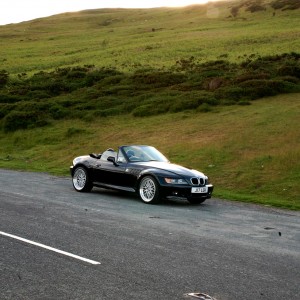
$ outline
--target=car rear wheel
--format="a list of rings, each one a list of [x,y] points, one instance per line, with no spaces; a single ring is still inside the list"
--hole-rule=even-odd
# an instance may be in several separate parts
[[[142,201],[149,204],[154,204],[159,202],[160,201],[159,188],[157,181],[151,176],[146,176],[140,181],[139,188],[139,195]]]
[[[74,172],[73,175],[72,180],[73,186],[77,192],[90,192],[93,187],[92,183],[90,182],[88,174],[86,169],[82,167],[77,167]]]
[[[191,204],[195,205],[203,203],[206,199],[207,198],[202,199],[204,198],[189,198],[187,199],[190,203]]]

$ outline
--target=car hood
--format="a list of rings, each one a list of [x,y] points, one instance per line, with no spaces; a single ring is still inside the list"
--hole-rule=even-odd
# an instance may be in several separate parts
[[[80,162],[84,161],[88,161],[90,158],[90,156],[88,155],[82,155],[84,156],[79,156],[73,159],[73,165],[75,165]]]
[[[206,177],[203,173],[196,170],[190,169],[179,165],[166,162],[161,162],[154,161],[150,162],[145,162],[137,163],[150,168],[154,168],[163,170],[168,171],[181,176],[194,177]]]

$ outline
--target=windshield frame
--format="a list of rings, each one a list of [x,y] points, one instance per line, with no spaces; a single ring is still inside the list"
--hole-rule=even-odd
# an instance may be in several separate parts
[[[168,162],[169,164],[169,160],[159,151],[154,147],[153,146],[141,145],[127,145],[125,146],[119,147],[122,151],[128,162],[132,163],[137,162],[149,162],[153,161],[164,162]]]

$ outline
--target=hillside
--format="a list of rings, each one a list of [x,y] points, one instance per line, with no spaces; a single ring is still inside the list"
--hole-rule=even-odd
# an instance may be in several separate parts
[[[56,174],[67,174],[69,165],[73,157],[85,153],[101,151],[105,148],[126,143],[139,143],[152,144],[161,150],[173,161],[205,171],[216,185],[217,196],[296,209],[300,208],[299,174],[300,138],[297,128],[300,114],[300,60],[299,7],[297,1],[291,0],[257,1],[241,1],[213,3],[182,8],[132,9],[105,9],[63,14],[22,23],[0,26],[0,128],[0,167],[52,172]]]
[[[240,63],[250,56],[265,56],[299,51],[299,9],[288,9],[289,5],[283,6],[273,4],[278,3],[300,2],[296,0],[246,0],[232,2],[228,1],[177,8],[137,9],[105,9],[84,11],[77,13],[69,13],[12,25],[0,26],[0,50],[1,68],[12,74],[18,74],[25,73],[30,74],[41,71],[51,71],[58,67],[92,65],[99,67],[115,67],[120,71],[133,71],[140,67],[169,68],[182,59],[188,59],[193,56],[198,61],[203,62],[219,59],[224,59]]]

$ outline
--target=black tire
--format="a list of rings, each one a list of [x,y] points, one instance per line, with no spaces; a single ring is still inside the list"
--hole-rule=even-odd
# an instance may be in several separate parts
[[[76,167],[73,173],[72,179],[72,183],[75,190],[79,192],[89,192],[92,190],[93,186],[94,185],[90,182],[89,177],[87,170],[83,167]]]
[[[197,205],[202,203],[207,199],[205,198],[189,198],[186,200],[188,200],[190,204]]]
[[[155,178],[151,176],[146,176],[141,179],[141,180],[139,184],[138,192],[141,200],[145,203],[150,204],[155,204],[160,202],[159,186]]]

